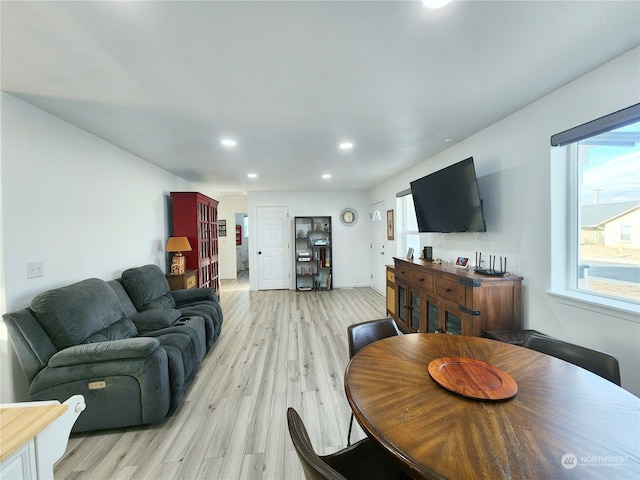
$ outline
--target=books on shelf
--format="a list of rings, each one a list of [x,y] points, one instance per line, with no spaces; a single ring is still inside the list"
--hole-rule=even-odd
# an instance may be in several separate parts
[[[310,261],[312,257],[311,251],[303,250],[301,250],[297,252],[298,261]]]

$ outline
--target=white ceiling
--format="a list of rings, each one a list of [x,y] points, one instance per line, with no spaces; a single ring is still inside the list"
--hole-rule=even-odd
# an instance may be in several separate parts
[[[438,11],[426,10],[419,1],[179,2],[1,2],[2,39],[1,74],[2,89],[188,180],[209,183],[222,192],[258,190],[338,190],[367,189],[451,146],[443,140],[460,141],[640,43],[640,1],[457,1]],[[238,142],[236,149],[226,149],[218,142],[227,135]],[[347,138],[356,146],[349,152],[338,151],[337,144]],[[247,180],[249,171],[259,174],[256,180]],[[320,179],[322,173],[331,173],[331,180]]]

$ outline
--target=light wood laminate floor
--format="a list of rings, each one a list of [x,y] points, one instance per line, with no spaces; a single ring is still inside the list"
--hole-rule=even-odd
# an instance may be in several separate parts
[[[287,406],[295,407],[303,418],[316,451],[321,454],[331,453],[345,446],[351,410],[345,398],[343,376],[348,360],[346,329],[349,324],[385,316],[384,297],[370,288],[339,289],[325,292],[265,291],[249,291],[245,274],[237,280],[222,281],[221,302],[225,318],[220,338],[205,359],[183,403],[174,414],[159,425],[130,428],[72,435],[65,455],[55,466],[55,479],[303,479],[303,473],[290,441],[286,421]],[[351,441],[365,437],[356,425]]]

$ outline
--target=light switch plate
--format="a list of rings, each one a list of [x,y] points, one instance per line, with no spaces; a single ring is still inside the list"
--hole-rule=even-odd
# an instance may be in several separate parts
[[[42,277],[43,275],[43,262],[41,261],[35,261],[37,262],[33,262],[27,263],[27,278],[29,279],[33,278]]]

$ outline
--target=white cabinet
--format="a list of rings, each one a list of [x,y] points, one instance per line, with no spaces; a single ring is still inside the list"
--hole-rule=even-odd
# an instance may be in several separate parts
[[[37,479],[36,468],[35,441],[30,441],[24,445],[16,452],[5,461],[3,461],[0,467],[0,478],[4,480],[25,479]]]
[[[40,479],[53,479],[53,465],[65,452],[71,430],[80,413],[85,409],[84,396],[75,394],[62,404],[56,401],[31,402],[0,405],[0,436],[2,440],[0,447],[0,479],[7,480]]]

